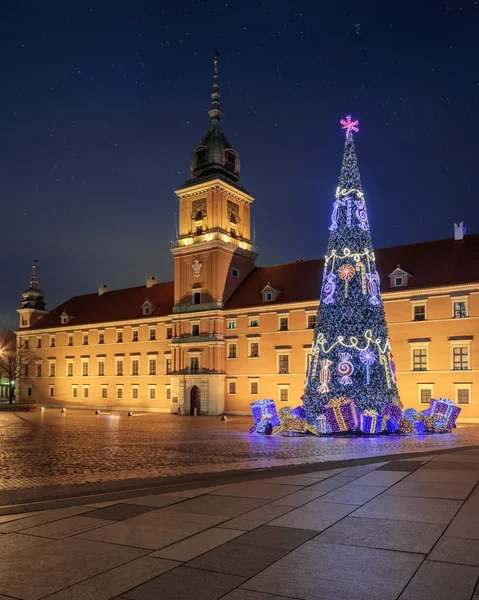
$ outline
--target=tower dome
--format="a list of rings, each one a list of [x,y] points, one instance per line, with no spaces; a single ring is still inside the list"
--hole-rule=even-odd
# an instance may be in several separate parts
[[[41,310],[45,310],[46,303],[45,302],[45,293],[38,288],[38,281],[36,275],[36,265],[37,261],[35,259],[32,266],[32,275],[30,281],[30,287],[22,292],[22,308],[31,308]]]
[[[190,168],[193,179],[203,178],[207,178],[211,176],[222,176],[226,179],[235,183],[239,180],[240,164],[239,156],[229,141],[221,128],[221,120],[223,113],[220,107],[220,98],[218,82],[218,53],[216,53],[214,61],[213,90],[211,96],[211,107],[208,113],[211,119],[211,124],[208,130],[204,135],[200,143],[193,151],[190,161]]]

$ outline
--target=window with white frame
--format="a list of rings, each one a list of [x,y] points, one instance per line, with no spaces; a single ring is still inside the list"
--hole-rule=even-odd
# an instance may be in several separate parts
[[[428,371],[428,356],[429,346],[412,346],[412,371]]]
[[[471,384],[455,384],[456,399],[456,403],[459,405],[471,404]]]
[[[55,347],[56,345],[56,339],[54,335],[53,335],[51,336],[50,337],[50,347]]]
[[[42,377],[42,364],[41,362],[37,362],[36,365],[36,377]]]
[[[278,354],[278,373],[281,374],[285,374],[289,373],[289,354]]]
[[[165,374],[169,375],[172,371],[172,359],[168,357],[169,358],[165,358]]]
[[[137,329],[132,329],[132,341],[135,342],[139,341],[139,330]]]
[[[48,393],[49,397],[54,397],[55,393],[55,386],[53,385],[49,385],[48,388]]]
[[[119,376],[123,376],[124,372],[124,363],[123,358],[116,358],[116,375]]]
[[[228,357],[229,359],[233,359],[237,358],[237,344],[235,343],[228,343]]]
[[[98,360],[98,376],[105,376],[105,358],[101,358],[99,359]]]
[[[194,337],[198,337],[200,334],[200,324],[198,323],[193,323],[191,326],[191,336]]]
[[[89,338],[88,333],[84,333],[83,336],[83,345],[88,345],[89,341]]]
[[[56,362],[51,360],[50,362],[49,360],[49,376],[51,377],[55,377],[56,375]]]
[[[155,327],[151,327],[149,330],[149,340],[152,341],[156,340],[156,329]]]
[[[165,385],[165,394],[166,400],[170,400],[170,402],[172,398],[172,394],[171,385],[167,384],[169,385]]]
[[[232,329],[236,329],[237,327],[237,321],[235,320],[228,320],[227,323],[227,329],[231,330]]]
[[[104,384],[102,384],[101,387],[101,397],[104,399],[108,397],[108,385]]]
[[[78,385],[72,385],[71,394],[72,392],[72,398],[77,398],[78,396]]]
[[[73,359],[69,359],[71,360],[67,360],[66,365],[66,373],[67,377],[72,377],[74,374],[74,363]]]
[[[394,286],[398,287],[403,285],[403,277],[395,277],[394,280]]]
[[[123,399],[123,386],[121,385],[117,385],[116,388],[116,398],[119,399]]]
[[[149,365],[149,370],[148,374],[151,375],[156,375],[157,373],[157,358],[155,357],[149,357],[148,363]]]
[[[259,380],[254,379],[250,379],[249,383],[250,385],[250,394],[253,395],[258,395],[259,393]]]
[[[468,314],[468,305],[467,298],[454,298],[453,303],[453,318],[467,318]]]
[[[38,338],[37,336],[37,347],[38,349],[42,348],[42,339],[40,335]]]
[[[191,373],[199,373],[200,371],[200,358],[198,357],[191,357],[190,362],[190,367]]]
[[[119,343],[123,342],[123,330],[117,330],[117,343]]]
[[[287,331],[289,327],[289,318],[286,316],[282,316],[280,317],[279,318],[279,322],[278,327],[279,331]]]
[[[431,400],[433,397],[434,384],[418,384],[418,400],[420,404],[425,404],[429,405]]]
[[[155,400],[156,398],[156,385],[149,385],[149,399],[151,400]]]
[[[278,386],[278,397],[280,402],[288,402],[289,400],[289,385],[281,384],[279,385]]]
[[[131,375],[134,376],[138,376],[139,374],[139,364],[140,362],[138,357],[136,357],[131,359]]]
[[[166,339],[172,339],[172,327],[166,327]]]
[[[470,346],[468,345],[460,346],[455,344],[452,349],[453,353],[453,370],[469,370],[469,354]]]
[[[68,346],[73,346],[73,334],[68,334]]]
[[[229,380],[228,383],[228,394],[233,395],[237,394],[236,393],[236,380]]]
[[[259,318],[255,317],[254,318],[250,318],[249,323],[249,327],[259,327]]]
[[[199,291],[194,291],[192,294],[192,303],[193,305],[197,305],[201,304],[201,292]]]
[[[307,328],[310,329],[314,329],[316,324],[316,320],[317,316],[315,312],[314,314],[308,314],[307,317]]]
[[[139,397],[139,386],[137,385],[132,385],[132,398],[134,399],[138,399]]]
[[[98,344],[104,344],[105,339],[105,335],[104,332],[99,332],[98,335]]]
[[[82,372],[82,376],[88,376],[89,374],[89,360],[87,359],[81,359],[82,369],[81,374]]]
[[[89,396],[89,385],[83,385],[83,396],[84,398],[88,398]]]
[[[258,358],[260,355],[260,348],[259,341],[249,341],[249,357],[252,358]]]
[[[426,305],[425,303],[423,304],[414,304],[413,307],[413,320],[416,321],[422,321],[426,320]]]

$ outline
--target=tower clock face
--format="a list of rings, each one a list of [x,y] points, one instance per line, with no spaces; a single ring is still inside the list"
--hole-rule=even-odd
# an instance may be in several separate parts
[[[202,264],[200,260],[196,258],[193,262],[192,265],[192,269],[193,275],[196,279],[197,278],[199,277],[201,272]]]

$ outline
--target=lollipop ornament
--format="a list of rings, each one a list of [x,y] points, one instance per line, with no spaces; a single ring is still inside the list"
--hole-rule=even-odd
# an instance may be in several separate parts
[[[346,264],[339,267],[338,274],[339,278],[345,281],[345,297],[348,298],[348,285],[349,281],[354,277],[355,273],[355,267],[351,264]]]
[[[370,368],[376,361],[376,357],[374,353],[371,349],[367,349],[360,351],[359,356],[361,363],[366,366],[367,383],[369,386],[370,380]]]

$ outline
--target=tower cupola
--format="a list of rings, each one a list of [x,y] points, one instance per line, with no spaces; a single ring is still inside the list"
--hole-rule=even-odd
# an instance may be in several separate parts
[[[208,112],[211,122],[209,129],[204,135],[199,145],[194,149],[190,161],[190,168],[193,180],[204,179],[210,179],[218,176],[228,181],[236,183],[239,179],[240,167],[239,155],[228,140],[221,127],[221,121],[223,114],[220,105],[220,97],[218,79],[218,51],[214,59],[213,90],[211,96],[211,106]]]
[[[38,288],[38,281],[36,275],[36,265],[37,261],[34,259],[32,267],[32,275],[30,279],[30,287],[22,292],[22,308],[29,308],[41,310],[45,310],[46,303],[45,302],[45,293]]]

